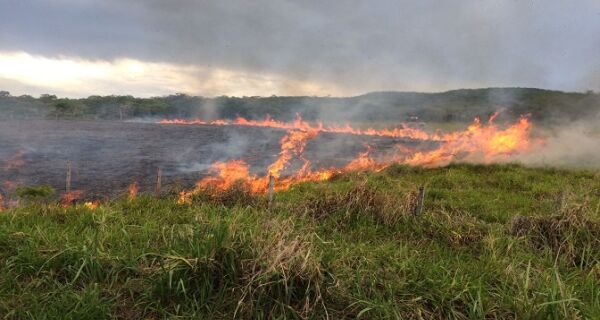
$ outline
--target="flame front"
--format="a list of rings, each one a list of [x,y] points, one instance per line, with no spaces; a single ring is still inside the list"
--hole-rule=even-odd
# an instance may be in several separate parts
[[[406,124],[402,124],[398,127],[389,129],[375,129],[370,127],[365,129],[354,128],[348,124],[342,125],[330,125],[326,126],[320,121],[313,124],[303,120],[297,113],[295,120],[291,122],[286,122],[275,120],[268,116],[263,120],[249,120],[242,117],[239,117],[234,120],[217,120],[207,121],[200,119],[187,120],[183,119],[165,119],[158,122],[161,124],[193,125],[205,125],[228,126],[233,125],[238,126],[265,127],[289,130],[316,131],[317,132],[339,133],[357,135],[376,136],[396,138],[406,138],[422,140],[438,141],[443,138],[437,133],[431,134],[419,129],[415,129]]]
[[[526,117],[521,117],[518,122],[505,129],[499,129],[491,120],[486,127],[482,125],[480,120],[476,119],[465,131],[448,134],[444,136],[444,142],[437,149],[427,152],[418,152],[403,162],[411,165],[438,166],[447,164],[453,161],[462,161],[487,163],[507,160],[510,156],[528,151],[531,146],[531,141],[530,137],[531,125],[530,121]]]
[[[238,117],[235,121],[217,120],[208,122],[201,120],[164,120],[159,123],[166,124],[193,124],[227,126],[233,125],[278,128],[287,130],[286,135],[280,140],[281,150],[278,157],[268,168],[265,176],[252,175],[247,164],[242,160],[231,160],[227,162],[215,162],[209,171],[214,174],[199,181],[194,190],[182,192],[179,203],[189,203],[192,195],[208,188],[216,190],[226,190],[239,180],[249,185],[252,192],[263,193],[267,190],[269,174],[278,179],[275,190],[284,190],[296,183],[311,181],[321,181],[330,179],[334,174],[358,170],[381,170],[392,164],[401,164],[418,165],[431,167],[445,165],[451,162],[471,162],[488,163],[508,160],[513,156],[529,151],[534,143],[530,137],[532,125],[527,117],[522,117],[516,122],[503,129],[495,124],[496,112],[484,126],[478,118],[463,131],[453,132],[445,134],[439,133],[431,134],[419,129],[414,129],[404,125],[396,128],[378,130],[371,128],[363,130],[354,128],[348,125],[342,126],[325,126],[320,122],[312,124],[302,120],[298,115],[293,122],[281,122],[268,117],[261,122]],[[434,141],[439,145],[431,151],[421,151],[398,144],[394,153],[382,159],[376,159],[370,156],[373,150],[372,145],[342,168],[326,168],[312,171],[310,162],[303,155],[307,143],[321,132],[326,132],[399,138],[407,138]],[[302,166],[295,172],[285,175],[283,173],[294,159],[302,161]]]

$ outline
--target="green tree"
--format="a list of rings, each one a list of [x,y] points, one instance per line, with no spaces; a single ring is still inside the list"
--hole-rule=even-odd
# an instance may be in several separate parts
[[[69,118],[76,118],[81,117],[85,114],[87,110],[87,106],[83,103],[79,101],[75,100],[61,99],[56,101],[53,105],[53,109],[49,114],[50,117],[58,119]]]

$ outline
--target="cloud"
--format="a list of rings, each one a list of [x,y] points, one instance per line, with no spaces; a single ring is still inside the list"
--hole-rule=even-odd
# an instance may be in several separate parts
[[[267,96],[277,93],[296,95],[340,93],[339,89],[334,86],[326,86],[316,83],[296,81],[275,75],[251,73],[225,69],[167,63],[147,62],[130,59],[118,59],[113,61],[76,59],[64,57],[52,58],[31,55],[23,52],[7,53],[0,52],[0,83],[3,87],[10,86],[14,95],[29,94],[56,93],[63,96],[84,97],[93,94],[107,95],[114,94],[134,94],[138,96],[151,96],[181,93],[209,96],[214,95],[262,95]]]
[[[286,83],[319,83],[319,87],[338,86],[340,92],[356,94],[373,90],[410,90],[427,91],[466,87],[493,86],[527,86],[575,90],[598,89],[596,79],[600,69],[596,53],[600,51],[600,3],[593,0],[571,2],[556,0],[542,1],[434,1],[390,0],[368,1],[203,1],[181,0],[164,1],[70,0],[32,0],[0,4],[0,52],[25,52],[50,58],[62,56],[112,62],[125,59],[154,63],[222,70],[232,70],[249,76],[255,74],[287,79]]]

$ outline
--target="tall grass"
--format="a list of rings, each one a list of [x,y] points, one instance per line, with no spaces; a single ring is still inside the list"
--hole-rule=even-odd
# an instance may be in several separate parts
[[[189,205],[177,205],[175,197],[158,200],[143,195],[132,201],[124,197],[91,209],[81,205],[67,208],[51,203],[29,201],[25,206],[0,212],[0,315],[7,319],[78,319],[247,318],[338,319],[342,318],[385,319],[417,318],[428,319],[559,319],[600,318],[600,195],[599,172],[525,168],[517,165],[452,165],[444,168],[428,169],[396,166],[379,173],[350,173],[328,182],[303,184],[277,194],[275,207],[268,209],[265,198],[247,193],[241,184],[223,193],[198,194]],[[415,192],[421,184],[427,189],[423,213],[419,217],[412,214]]]

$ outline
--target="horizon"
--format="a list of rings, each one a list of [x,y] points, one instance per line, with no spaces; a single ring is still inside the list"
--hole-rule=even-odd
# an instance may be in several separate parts
[[[17,95],[10,91],[0,88],[0,92],[6,92],[11,97],[30,97],[39,99],[46,95],[50,96],[54,96],[58,99],[71,99],[76,100],[99,96],[100,97],[130,97],[142,99],[161,98],[172,96],[183,95],[190,97],[197,98],[213,99],[222,97],[233,98],[271,98],[275,97],[280,98],[325,98],[338,99],[357,98],[372,94],[385,94],[389,93],[394,94],[444,94],[457,91],[497,90],[536,90],[569,94],[600,94],[594,90],[572,91],[568,91],[556,89],[532,87],[475,87],[471,88],[459,88],[440,91],[398,91],[400,90],[372,91],[366,92],[356,95],[341,96],[323,95],[267,95],[263,96],[259,95],[246,95],[242,96],[230,95],[207,96],[190,94],[181,92],[176,92],[159,95],[152,95],[146,96],[127,94],[108,94],[104,95],[94,94],[83,96],[60,96],[52,92],[48,92],[35,95],[26,93]]]

